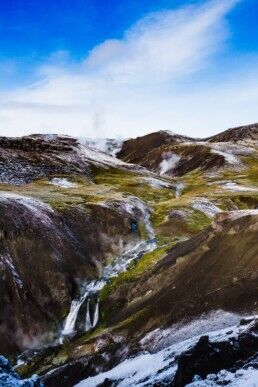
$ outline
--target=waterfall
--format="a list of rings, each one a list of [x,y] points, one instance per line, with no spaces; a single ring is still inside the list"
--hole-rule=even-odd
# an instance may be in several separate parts
[[[95,307],[95,309],[93,321],[93,326],[94,328],[97,324],[99,319],[99,301],[98,299]]]
[[[85,323],[85,331],[87,331],[91,329],[92,327],[90,315],[89,304],[89,299],[88,297],[87,302],[86,318]]]
[[[61,333],[60,342],[61,344],[64,336],[72,335],[75,331],[75,326],[79,311],[84,302],[87,301],[85,321],[85,331],[88,331],[97,325],[99,318],[99,298],[96,302],[93,317],[91,317],[90,299],[95,300],[98,293],[106,284],[108,280],[127,270],[128,266],[131,262],[141,258],[142,255],[147,252],[152,251],[156,248],[156,240],[154,238],[146,241],[142,241],[131,249],[127,251],[117,258],[115,263],[107,265],[103,268],[103,274],[101,279],[89,282],[85,284],[82,297],[79,299],[72,301],[69,313],[66,318],[64,323],[64,327]]]
[[[74,300],[72,301],[69,313],[66,318],[65,320],[64,327],[62,331],[62,335],[69,335],[73,333],[79,310],[85,299],[87,295],[87,293],[86,293],[78,300]]]
[[[69,313],[65,320],[64,327],[61,333],[60,342],[62,343],[64,336],[69,336],[75,332],[75,327],[79,311],[84,302],[87,302],[86,309],[86,313],[84,326],[84,330],[87,331],[97,326],[99,319],[99,304],[98,293],[106,284],[110,279],[116,276],[120,273],[126,271],[130,263],[139,259],[147,252],[153,251],[157,246],[155,236],[155,234],[150,221],[150,210],[146,205],[146,204],[137,198],[130,197],[122,209],[133,216],[135,209],[139,211],[141,220],[144,224],[148,234],[148,240],[139,242],[137,245],[116,258],[115,262],[107,265],[103,268],[102,277],[99,279],[84,284],[82,291],[83,294],[80,299],[74,300],[72,301]],[[91,306],[93,300],[95,301],[92,309]],[[94,313],[90,312],[94,309]]]

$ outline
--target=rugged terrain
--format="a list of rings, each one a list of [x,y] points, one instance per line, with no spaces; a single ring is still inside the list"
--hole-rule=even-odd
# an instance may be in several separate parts
[[[92,147],[98,143],[63,136],[51,135],[35,135],[19,138],[0,138],[0,317],[1,354],[11,356],[19,374],[26,378],[38,372],[45,386],[72,386],[81,381],[83,386],[95,385],[186,385],[198,374],[202,379],[225,368],[234,374],[240,366],[239,360],[248,365],[257,350],[257,342],[250,345],[256,350],[240,351],[231,362],[220,362],[218,369],[210,370],[203,363],[185,379],[183,351],[196,344],[203,333],[213,338],[213,332],[238,325],[243,316],[257,314],[258,245],[258,167],[257,158],[258,124],[229,130],[207,139],[193,139],[163,131],[123,142],[108,141],[106,150],[118,157],[114,157]],[[155,361],[155,357],[162,360],[155,372],[138,373],[141,362]],[[165,360],[164,351],[173,351],[178,330],[183,333],[177,338],[176,359]],[[203,356],[212,355],[213,347],[200,339]],[[244,325],[251,336],[256,334],[257,324],[253,316],[252,323]],[[244,333],[241,324],[236,329],[234,349]],[[222,332],[215,341],[226,341],[227,337]],[[221,351],[229,351],[227,344],[218,344]],[[131,380],[130,370],[137,376]]]

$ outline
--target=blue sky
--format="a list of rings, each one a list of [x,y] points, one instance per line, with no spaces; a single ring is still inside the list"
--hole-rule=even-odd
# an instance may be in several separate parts
[[[0,0],[0,135],[20,135],[35,132],[61,132],[74,135],[91,137],[114,136],[127,137],[162,129],[169,129],[177,132],[199,136],[205,136],[233,126],[257,121],[258,85],[257,78],[258,66],[258,3],[254,0],[211,0],[206,1],[152,0]]]

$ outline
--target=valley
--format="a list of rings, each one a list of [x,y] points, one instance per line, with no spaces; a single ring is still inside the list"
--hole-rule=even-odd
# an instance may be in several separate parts
[[[8,357],[20,378],[38,378],[30,385],[59,386],[193,386],[221,385],[228,377],[230,385],[235,385],[248,374],[249,379],[257,377],[257,360],[258,198],[258,124],[228,130],[208,139],[194,139],[163,131],[124,141],[108,140],[104,152],[92,141],[57,135],[34,135],[17,138],[0,137],[0,331],[1,355]],[[202,358],[213,356],[217,349],[226,356],[219,358],[217,368],[210,369]],[[188,374],[186,370],[196,355],[198,366]],[[190,350],[189,357],[183,354]]]

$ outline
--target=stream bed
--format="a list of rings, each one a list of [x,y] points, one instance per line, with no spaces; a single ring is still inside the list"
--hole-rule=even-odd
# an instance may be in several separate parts
[[[59,340],[61,344],[64,338],[75,334],[78,329],[86,332],[96,327],[99,320],[99,299],[98,295],[100,290],[107,284],[110,279],[127,270],[131,262],[139,260],[145,253],[150,252],[156,249],[157,245],[155,237],[154,237],[145,241],[142,241],[132,248],[116,258],[114,262],[105,266],[103,269],[102,278],[85,283],[81,291],[81,296],[73,300],[68,314],[65,319]],[[78,316],[81,316],[83,311],[83,319],[78,320]]]

